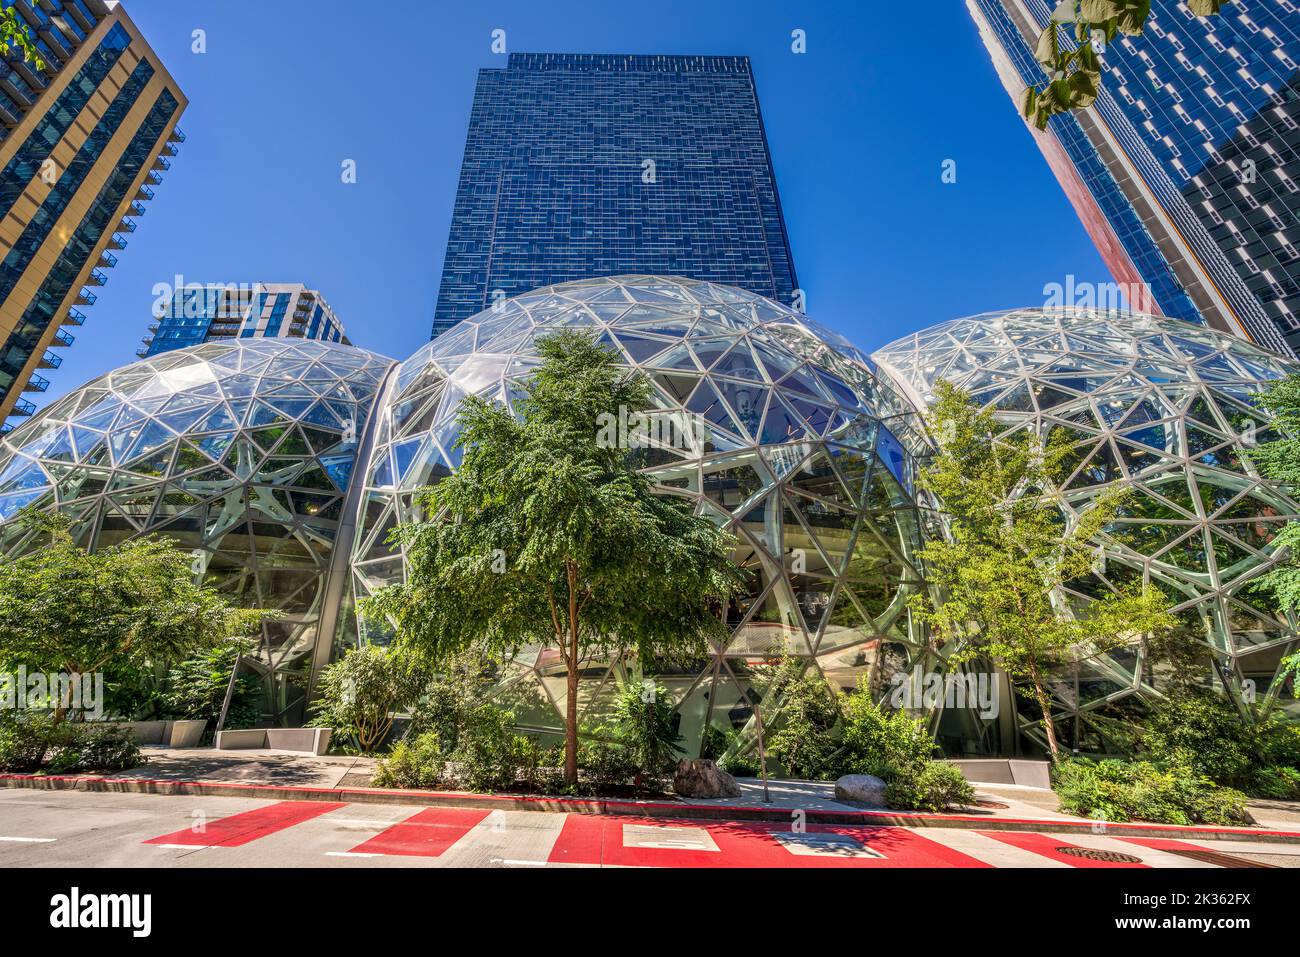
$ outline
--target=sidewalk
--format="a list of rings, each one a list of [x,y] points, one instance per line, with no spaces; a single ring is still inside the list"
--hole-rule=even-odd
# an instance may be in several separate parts
[[[376,759],[346,756],[315,756],[268,750],[217,752],[211,749],[147,748],[148,763],[135,769],[105,775],[47,776],[0,774],[0,787],[244,797],[286,800],[314,800],[547,811],[726,820],[789,821],[800,812],[808,823],[1074,832],[1098,830],[1153,837],[1187,834],[1242,840],[1266,840],[1300,844],[1300,802],[1251,801],[1257,826],[1246,828],[1107,823],[1060,814],[1053,792],[1023,786],[980,784],[975,787],[980,806],[949,814],[872,810],[834,800],[833,782],[769,780],[769,801],[765,803],[760,779],[738,779],[743,794],[737,798],[688,800],[670,796],[649,800],[589,798],[382,789],[369,787]]]

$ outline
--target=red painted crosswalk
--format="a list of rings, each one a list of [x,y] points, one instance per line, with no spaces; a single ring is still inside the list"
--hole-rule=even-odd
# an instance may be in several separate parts
[[[143,843],[149,844],[206,847],[238,847],[347,805],[343,803],[302,801],[285,801],[211,821],[197,817],[189,828],[153,838]]]
[[[997,830],[975,830],[894,826],[841,826],[655,818],[443,807],[409,808],[381,805],[362,818],[327,814],[353,804],[285,800],[213,820],[196,819],[190,827],[149,839],[144,844],[180,848],[238,848],[293,829],[292,837],[330,858],[423,858],[430,863],[677,868],[909,868],[1066,867],[1083,868],[1134,868],[1180,866],[1181,861],[1196,860],[1199,866],[1240,866],[1247,863],[1219,853],[1206,856],[1209,846],[1189,840],[1096,836]],[[358,844],[358,830],[372,832]]]
[[[453,808],[428,808],[391,827],[352,849],[349,853],[409,856],[437,857],[454,845],[487,817],[490,812],[485,810]]]

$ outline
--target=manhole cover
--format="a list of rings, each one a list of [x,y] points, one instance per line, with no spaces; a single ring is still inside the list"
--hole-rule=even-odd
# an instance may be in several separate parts
[[[1072,846],[1056,847],[1056,852],[1069,856],[1099,862],[1121,864],[1134,864],[1143,863],[1140,857],[1119,852],[1092,848]]]
[[[1009,809],[1009,805],[1001,802],[986,800],[979,800],[976,805],[982,808],[995,809],[1001,810]]]

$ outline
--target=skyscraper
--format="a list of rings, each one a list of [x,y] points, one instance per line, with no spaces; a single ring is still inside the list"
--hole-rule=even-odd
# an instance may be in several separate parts
[[[300,338],[349,344],[342,324],[321,293],[299,284],[256,283],[249,285],[227,284],[204,284],[182,285],[178,279],[177,288],[159,303],[143,347],[136,354],[145,357],[202,343],[233,338]]]
[[[1180,0],[1155,0],[1143,35],[1117,38],[1103,52],[1102,89],[1092,109],[1053,118],[1047,131],[1031,130],[1114,277],[1122,283],[1146,283],[1156,307],[1167,315],[1201,322],[1284,353],[1300,344],[1300,40],[1300,10],[1292,0],[1235,0],[1212,17],[1196,18]],[[1032,51],[1054,5],[1042,0],[966,0],[1004,85],[1017,103],[1024,87],[1046,79]]]
[[[11,415],[30,415],[35,406],[19,393],[44,391],[49,383],[37,370],[56,368],[62,360],[51,348],[70,345],[74,338],[61,327],[85,322],[80,308],[96,301],[92,288],[106,283],[104,269],[114,265],[129,236],[184,136],[174,127],[188,102],[120,4],[112,7],[100,0],[2,0],[4,7],[14,7],[29,26],[41,54],[42,68],[16,54],[0,64],[0,303],[0,421]]]
[[[748,57],[554,54],[511,54],[506,68],[479,71],[433,327],[434,336],[499,299],[558,282],[619,274],[667,274],[731,284],[791,305],[798,286]]]

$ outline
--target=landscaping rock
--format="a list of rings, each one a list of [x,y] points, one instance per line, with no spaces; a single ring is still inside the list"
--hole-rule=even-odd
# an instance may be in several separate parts
[[[886,783],[876,776],[863,774],[841,776],[835,783],[835,800],[840,801],[848,801],[878,807],[886,807],[885,795]]]
[[[737,797],[742,793],[733,776],[717,767],[714,761],[706,759],[684,760],[678,762],[673,781],[675,792],[681,797],[702,798]]]

